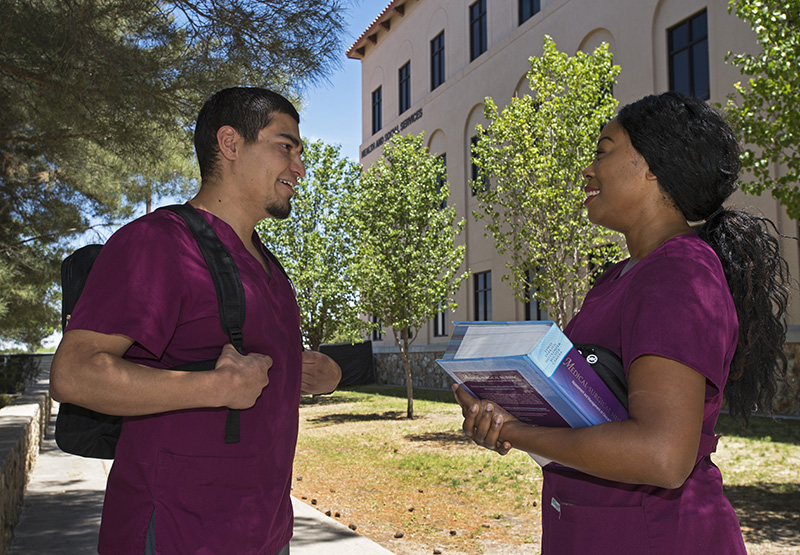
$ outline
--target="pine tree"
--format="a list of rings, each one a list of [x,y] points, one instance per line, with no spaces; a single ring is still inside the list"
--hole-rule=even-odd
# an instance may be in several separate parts
[[[56,281],[59,261],[70,238],[94,224],[130,218],[134,205],[169,194],[184,192],[196,185],[191,136],[196,114],[211,92],[233,85],[265,86],[296,98],[301,85],[326,74],[340,45],[343,15],[339,0],[171,0],[3,0],[0,4],[0,253],[0,337],[34,344],[53,330],[58,321]]]

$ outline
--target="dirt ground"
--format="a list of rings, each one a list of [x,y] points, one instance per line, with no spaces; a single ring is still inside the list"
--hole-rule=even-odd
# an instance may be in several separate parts
[[[347,525],[353,524],[357,531],[398,555],[429,555],[436,552],[446,555],[471,555],[478,552],[487,555],[539,555],[540,528],[538,524],[538,516],[526,519],[488,521],[483,525],[501,530],[513,527],[516,532],[506,541],[501,538],[475,542],[477,549],[460,548],[456,539],[461,530],[442,532],[440,542],[432,542],[428,539],[415,538],[412,534],[394,537],[403,531],[394,523],[397,511],[394,503],[388,502],[380,506],[361,504],[357,496],[350,496],[347,492],[360,489],[347,478],[329,470],[329,481],[339,485],[330,494],[311,498],[299,492],[320,489],[315,485],[307,484],[295,488],[295,495],[301,496],[309,505],[314,499],[316,508]],[[748,488],[741,488],[727,493],[739,517],[749,555],[800,555],[800,496],[794,495],[786,498]],[[450,508],[436,508],[435,503],[428,506],[426,513],[430,519],[448,523]],[[521,536],[525,538],[525,543],[520,543]]]
[[[295,470],[294,495],[398,555],[426,555],[438,553],[445,555],[539,555],[540,532],[539,482],[530,482],[529,496],[515,503],[523,509],[512,510],[506,483],[498,482],[495,496],[492,481],[481,482],[481,505],[470,498],[471,491],[468,483],[459,491],[430,484],[423,488],[398,478],[399,470],[374,469],[372,464],[358,465],[358,453],[344,458],[341,464],[329,464],[325,469],[314,463],[312,453],[303,448],[303,434],[333,434],[332,428],[314,430],[308,420],[319,422],[322,407],[302,407],[301,412],[301,434]],[[726,492],[739,517],[749,555],[800,555],[800,490],[792,485],[765,484],[727,487]],[[406,449],[435,449],[450,453],[457,458],[462,450],[475,448],[458,430],[425,434],[410,441],[394,443],[395,452]],[[376,426],[375,418],[382,419],[381,425],[402,417],[396,414],[346,417],[339,411],[336,426],[347,426],[347,438],[357,438]]]

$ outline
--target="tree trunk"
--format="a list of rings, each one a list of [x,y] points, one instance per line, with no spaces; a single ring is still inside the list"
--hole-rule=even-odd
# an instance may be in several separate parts
[[[413,391],[411,367],[408,350],[409,346],[408,337],[408,331],[403,331],[403,344],[401,348],[405,369],[407,388],[407,419],[413,419],[414,415],[413,406]]]

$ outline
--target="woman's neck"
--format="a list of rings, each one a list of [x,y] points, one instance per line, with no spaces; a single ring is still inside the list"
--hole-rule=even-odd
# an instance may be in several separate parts
[[[679,221],[665,222],[666,225],[661,225],[652,227],[639,233],[631,233],[625,235],[630,258],[620,275],[624,274],[635,266],[640,261],[664,243],[670,239],[678,236],[693,233],[692,229],[684,219]]]

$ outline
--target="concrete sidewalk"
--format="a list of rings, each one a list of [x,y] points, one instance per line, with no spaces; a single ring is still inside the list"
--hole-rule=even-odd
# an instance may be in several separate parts
[[[60,554],[86,555],[95,553],[106,478],[112,462],[68,455],[59,450],[53,438],[54,424],[58,403],[54,403],[53,414],[26,492],[22,511],[8,555]],[[294,538],[291,543],[291,555],[392,555],[389,551],[301,501],[292,498],[295,514]]]

